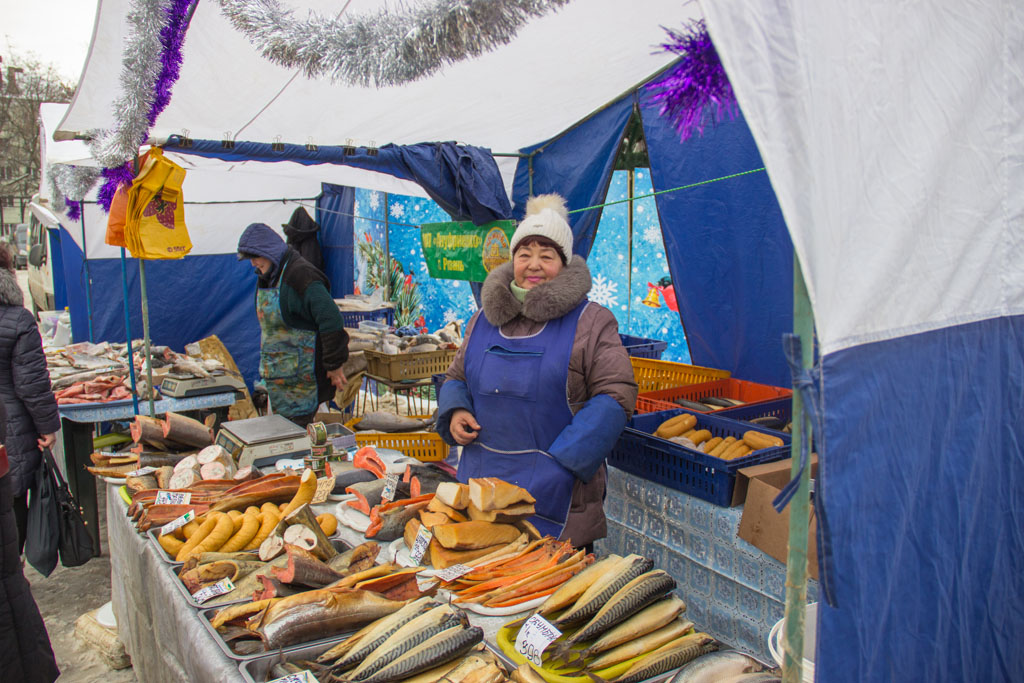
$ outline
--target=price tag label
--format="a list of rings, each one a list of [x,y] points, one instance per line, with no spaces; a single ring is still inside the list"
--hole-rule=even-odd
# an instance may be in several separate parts
[[[398,474],[390,473],[386,475],[384,488],[382,494],[382,499],[390,502],[394,500],[396,493],[399,478]]]
[[[173,532],[191,521],[195,518],[194,510],[190,510],[180,517],[161,527],[160,536],[166,535]]]
[[[160,490],[157,494],[154,505],[186,505],[190,503],[191,499],[191,492],[181,492]]]
[[[197,602],[202,603],[220,595],[227,593],[234,590],[235,586],[229,578],[224,578],[214,584],[201,589],[194,593],[193,597]]]
[[[472,567],[462,564],[455,564],[437,572],[436,577],[445,582],[453,581],[471,571]]]
[[[302,670],[304,671],[293,673],[269,682],[270,683],[319,683],[318,679],[308,670]]]
[[[516,638],[515,647],[516,651],[523,655],[532,663],[538,667],[542,666],[542,653],[554,640],[561,636],[561,632],[549,622],[539,615],[534,615],[527,620],[521,628]]]
[[[140,477],[157,471],[157,468],[147,466],[131,472],[127,473],[125,477]]]
[[[432,533],[429,528],[425,526],[421,526],[418,531],[410,554],[413,560],[416,564],[420,564],[427,550],[432,539]]]

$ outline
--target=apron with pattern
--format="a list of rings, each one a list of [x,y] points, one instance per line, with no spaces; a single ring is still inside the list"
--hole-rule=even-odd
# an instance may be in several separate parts
[[[318,394],[315,373],[315,332],[291,328],[285,324],[280,306],[280,279],[274,288],[257,289],[257,314],[261,330],[260,363],[260,376],[265,383],[273,411],[286,417],[299,417],[312,414],[318,406]]]

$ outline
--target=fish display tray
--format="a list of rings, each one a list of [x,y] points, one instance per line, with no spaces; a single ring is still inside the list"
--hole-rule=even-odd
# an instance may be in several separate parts
[[[744,407],[790,397],[792,393],[791,389],[731,378],[727,378],[644,393],[638,395],[636,407],[638,413],[647,413],[680,408],[672,401],[679,399],[697,402],[701,399],[710,397],[725,398],[743,401],[747,405],[734,407]],[[731,408],[710,409],[702,410],[686,407],[694,412],[721,414]]]
[[[209,600],[205,603],[201,603],[195,600],[184,584],[178,577],[178,573],[183,563],[178,563],[170,566],[173,582],[184,597],[187,604],[193,607],[203,609],[211,608],[214,609],[219,609],[223,607],[251,600],[251,595],[242,595],[235,599],[215,605],[210,605]],[[340,538],[334,537],[330,537],[329,539],[336,550],[340,553],[350,550],[351,546]],[[259,551],[251,551],[255,558]]]
[[[709,415],[687,410],[677,409],[634,416],[627,424],[608,458],[608,464],[640,477],[724,507],[730,506],[737,470],[748,466],[782,459],[789,456],[790,435],[722,417]],[[738,439],[749,429],[783,439],[784,447],[763,449],[741,458],[726,461],[654,436],[653,433],[663,421],[684,413],[693,414],[697,419],[696,429],[708,429],[714,437],[734,437]]]
[[[635,379],[638,385],[640,393],[644,393],[706,382],[713,380],[729,378],[732,374],[728,371],[687,364],[647,358],[630,357]]]
[[[164,563],[177,567],[181,566],[184,563],[178,562],[171,558],[159,543],[159,528],[150,528],[146,533],[158,556]]]
[[[390,327],[394,326],[394,309],[389,307],[365,311],[352,311],[340,310],[345,327],[358,329],[358,326],[361,321],[373,321],[383,323]]]
[[[308,645],[302,645],[293,650],[267,653],[241,661],[238,665],[239,672],[246,683],[265,683],[265,681],[271,680],[270,671],[273,666],[280,661],[298,659],[314,659],[331,648],[347,639],[346,635]]]
[[[660,359],[663,352],[667,349],[668,343],[664,341],[629,335],[623,334],[619,334],[620,338],[629,356],[639,358],[656,359]]]
[[[420,431],[396,433],[378,432],[361,432],[355,431],[356,445],[361,448],[368,445],[395,450],[420,461],[440,461],[447,458],[449,451],[449,445],[435,432]],[[345,424],[350,428],[355,429],[354,425],[362,418],[357,416]],[[411,415],[407,417],[418,419],[426,419],[431,416]]]
[[[365,350],[364,355],[367,361],[367,374],[394,381],[430,378],[433,374],[446,372],[457,352],[455,349],[440,349],[435,351],[395,354],[387,354],[370,350]]]
[[[267,671],[279,655],[298,652],[296,651],[322,647],[321,652],[350,636],[356,630],[350,630],[312,641],[292,645],[269,652],[259,652],[248,655],[241,655],[234,652],[216,629],[212,626],[211,621],[222,607],[217,607],[199,611],[200,619],[204,626],[214,639],[225,655],[231,659],[241,662],[245,662],[263,659],[267,661]],[[266,679],[257,679],[261,681]]]

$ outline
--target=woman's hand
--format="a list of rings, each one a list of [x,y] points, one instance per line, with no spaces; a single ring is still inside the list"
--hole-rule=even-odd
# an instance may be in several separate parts
[[[344,372],[343,367],[339,367],[334,370],[328,370],[326,373],[336,390],[342,390],[347,382]]]
[[[37,440],[37,444],[40,450],[52,447],[55,443],[56,439],[56,433],[49,433],[51,434],[41,435]]]
[[[481,427],[470,412],[464,409],[458,409],[453,412],[449,427],[452,436],[458,444],[465,446],[475,440]]]

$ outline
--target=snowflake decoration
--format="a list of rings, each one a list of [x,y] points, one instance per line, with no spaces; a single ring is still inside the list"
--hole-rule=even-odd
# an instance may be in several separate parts
[[[641,235],[642,240],[648,244],[660,244],[662,240],[662,234],[660,225],[648,225],[643,231]]]
[[[375,210],[379,207],[380,203],[380,193],[376,191],[371,191],[369,194],[369,205],[371,209]]]
[[[390,214],[393,218],[402,219],[405,215],[405,208],[403,204],[399,203],[395,203],[390,206]]]
[[[444,325],[459,321],[459,315],[457,311],[450,309],[444,310],[443,317]]]
[[[609,308],[617,305],[617,284],[607,279],[604,275],[598,274],[593,280],[593,286],[589,294],[589,299],[594,302]]]

